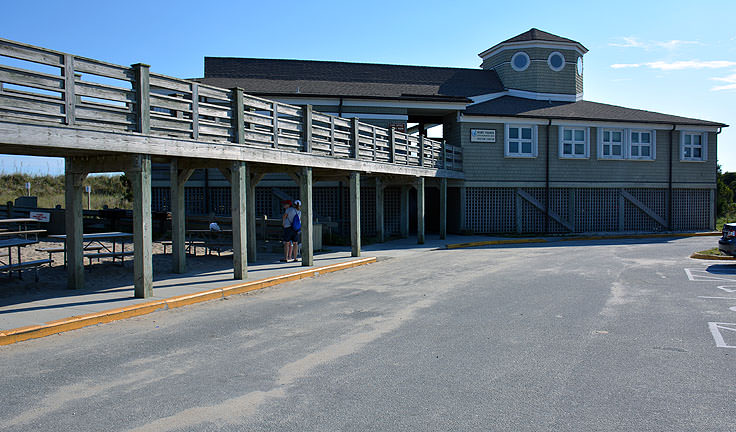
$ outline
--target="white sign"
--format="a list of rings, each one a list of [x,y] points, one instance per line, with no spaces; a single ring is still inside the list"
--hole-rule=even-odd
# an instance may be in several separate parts
[[[28,217],[35,219],[40,222],[44,222],[46,223],[50,222],[50,213],[46,212],[30,212]]]
[[[471,133],[470,142],[483,142],[496,143],[496,129],[471,129]]]

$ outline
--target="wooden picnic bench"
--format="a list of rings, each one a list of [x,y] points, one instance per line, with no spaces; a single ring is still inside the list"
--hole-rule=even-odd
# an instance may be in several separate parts
[[[185,243],[186,247],[185,248],[186,252],[191,254],[195,256],[197,255],[197,247],[201,247],[206,249],[206,245],[204,241],[186,241]],[[172,247],[173,243],[171,240],[161,241],[164,250],[164,254],[167,254],[167,248]]]
[[[40,229],[33,229],[29,230],[9,231],[4,231],[0,232],[0,236],[6,236],[4,237],[14,236],[18,236],[32,234],[36,235],[46,233],[46,230]]]
[[[51,264],[51,259],[39,259],[41,260],[27,261],[19,263],[14,263],[7,265],[0,266],[0,272],[6,272],[11,273],[14,271],[19,271],[19,277],[22,279],[21,271],[30,269],[34,270],[35,274],[35,281],[38,282],[39,278],[38,273],[38,269],[45,264]]]
[[[113,262],[117,259],[121,259],[121,265],[124,265],[124,260],[126,256],[133,256],[135,251],[117,251],[115,252],[108,252],[86,253],[84,254],[84,258],[88,258],[90,264],[92,263],[92,259],[96,259],[107,258],[112,258]]]
[[[49,254],[49,258],[53,263],[53,253],[65,253],[65,247],[47,247],[45,248],[37,248],[36,251],[41,252],[45,252]],[[100,251],[104,247],[96,245],[86,245],[83,251],[96,252]]]

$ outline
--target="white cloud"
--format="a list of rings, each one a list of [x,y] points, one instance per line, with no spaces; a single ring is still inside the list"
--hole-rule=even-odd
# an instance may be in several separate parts
[[[713,91],[731,90],[736,89],[736,73],[731,74],[731,75],[723,77],[714,77],[710,79],[712,80],[727,83],[724,85],[716,86],[711,89]]]
[[[680,61],[668,62],[660,61],[644,63],[620,64],[614,64],[610,66],[615,69],[632,68],[647,67],[653,69],[665,71],[685,70],[694,69],[714,69],[731,67],[736,66],[736,61],[730,61],[720,60],[712,61],[689,60],[685,61]]]
[[[700,42],[694,41],[677,40],[677,39],[666,41],[642,41],[635,37],[620,37],[621,41],[609,43],[610,46],[626,48],[641,48],[647,50],[657,48],[661,48],[669,50],[673,50],[686,45],[702,45]]]

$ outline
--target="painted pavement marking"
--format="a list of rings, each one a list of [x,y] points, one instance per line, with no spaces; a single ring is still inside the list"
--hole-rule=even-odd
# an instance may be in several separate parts
[[[736,343],[736,324],[732,323],[708,322],[709,329],[716,343],[716,346],[720,348],[736,348],[736,345],[731,345],[727,343],[724,337],[724,333],[725,335],[732,337]]]

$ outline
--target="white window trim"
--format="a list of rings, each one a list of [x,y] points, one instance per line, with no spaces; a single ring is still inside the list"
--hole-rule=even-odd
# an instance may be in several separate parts
[[[707,150],[708,146],[708,133],[703,131],[684,130],[680,132],[680,162],[706,162],[708,159],[708,154]],[[689,134],[690,135],[701,135],[701,144],[702,148],[701,153],[701,158],[697,158],[691,157],[687,158],[684,156],[685,144],[685,136]]]
[[[627,159],[637,161],[656,161],[656,130],[646,129],[633,129],[628,129],[626,134],[627,140]],[[631,136],[632,132],[649,132],[651,136],[650,149],[650,156],[633,156],[631,152],[632,143]]]
[[[538,155],[538,129],[537,125],[531,124],[510,124],[506,123],[504,130],[504,156],[507,158],[536,158]],[[532,149],[532,154],[520,153],[509,153],[509,128],[512,127],[520,128],[524,127],[532,129],[532,137],[531,141]]]
[[[564,56],[560,52],[556,51],[550,53],[547,60],[547,63],[550,69],[556,72],[563,70],[566,64],[566,60]],[[558,68],[556,68],[552,65],[551,60],[552,56],[557,54],[561,56],[562,58],[562,65]]]
[[[558,126],[559,134],[558,140],[559,146],[558,154],[560,159],[588,159],[590,156],[590,127],[570,126]],[[584,155],[578,155],[574,154],[574,139],[572,143],[573,147],[573,155],[568,155],[564,154],[564,132],[566,129],[575,130],[583,130],[585,134],[584,143]]]
[[[531,63],[531,59],[527,53],[523,51],[519,51],[512,56],[511,61],[511,65],[512,69],[518,72],[524,71],[525,70],[529,67]],[[518,68],[515,64],[515,61],[514,61],[517,56],[525,56],[527,60],[526,66],[522,68]]]
[[[599,160],[625,160],[627,157],[627,138],[628,134],[627,129],[623,128],[599,127],[597,129],[597,148],[598,156],[597,154]],[[604,145],[603,139],[603,135],[604,131],[615,132],[620,132],[622,135],[622,140],[621,144],[622,148],[620,156],[612,155],[604,155],[603,147]]]

